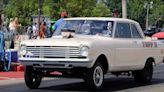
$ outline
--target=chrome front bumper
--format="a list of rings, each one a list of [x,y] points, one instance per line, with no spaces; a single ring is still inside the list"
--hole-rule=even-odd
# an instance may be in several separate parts
[[[62,68],[69,69],[75,67],[81,67],[90,68],[91,66],[91,62],[92,64],[91,60],[87,59],[53,59],[37,58],[19,58],[19,60],[22,64],[26,66],[30,66],[44,68]]]

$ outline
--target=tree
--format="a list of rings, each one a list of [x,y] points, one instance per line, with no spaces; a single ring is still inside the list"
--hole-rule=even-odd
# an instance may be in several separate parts
[[[144,4],[143,0],[129,0],[128,4],[127,2],[127,6],[128,10],[127,8],[128,13],[128,17],[135,20],[138,20],[140,16],[143,16],[141,15],[145,13],[143,13],[144,9]]]
[[[96,5],[96,0],[68,0],[70,1],[66,0],[61,0],[60,5],[61,6],[59,11],[58,12],[58,13],[64,9],[67,10],[69,15],[73,17],[78,17],[76,16],[80,17],[91,16],[92,12],[90,11],[93,10]]]
[[[135,20],[139,22],[142,28],[145,28],[146,16],[146,10],[144,8],[144,4],[143,0],[129,0],[127,3],[127,12],[128,18]]]
[[[114,10],[118,10],[118,13],[121,14],[122,8],[121,4],[122,6],[121,1],[122,0],[107,0],[107,4],[109,8],[112,12],[113,13],[116,11]]]
[[[164,2],[161,0],[153,0],[153,7],[150,11],[150,17],[149,15],[150,24],[153,25],[159,17],[164,17]]]
[[[37,14],[37,6],[38,8],[37,0],[10,0],[10,2],[5,6],[4,10],[5,14],[7,14],[9,18],[16,17],[18,17],[20,21],[22,24],[22,25],[26,25],[31,23],[31,16]]]
[[[52,16],[54,13],[53,5],[54,6],[56,0],[43,0],[42,5],[42,10],[41,8],[42,12],[43,15]]]
[[[133,19],[139,22],[143,28],[143,26],[146,20],[146,15],[147,11],[146,13],[146,8],[144,8],[144,4],[152,1],[152,0],[147,0],[143,2],[143,0],[129,0],[128,5],[128,12],[129,18]],[[153,6],[149,11],[149,25],[153,25],[158,17],[162,15],[164,15],[163,12],[164,14],[163,10],[164,12],[164,5],[162,0],[153,0]]]
[[[4,13],[4,11],[3,11],[5,6],[7,5],[10,0],[0,0],[0,14]]]
[[[41,0],[41,14],[53,17],[52,16],[58,19],[60,14],[62,10],[66,10],[67,11],[69,16],[67,17],[87,17],[92,16],[96,17],[101,16],[109,16],[110,13],[110,16],[112,11],[113,13],[116,8],[121,15],[122,8],[121,1],[122,0],[106,0],[108,2],[103,2],[104,0],[100,0],[102,3],[97,4],[96,0]],[[37,0],[4,0],[0,0],[0,5],[2,5],[2,1],[6,4],[5,5],[3,9],[4,13],[8,15],[9,18],[14,17],[18,17],[23,25],[26,25],[31,23],[31,16],[33,15],[37,15],[38,5],[38,4]],[[127,12],[128,18],[138,21],[139,23],[144,25],[146,14],[146,9],[144,9],[144,3],[152,1],[152,0],[144,0],[146,1],[140,0],[127,0]],[[163,0],[153,0],[153,8],[151,10],[150,8],[149,20],[150,24],[153,24],[157,18],[158,17],[164,15],[164,4]],[[2,9],[2,8],[0,9],[1,11]]]
[[[97,5],[96,0],[41,0],[41,13],[42,15],[53,16],[56,18],[59,18],[59,15],[62,10],[66,10],[68,13],[69,17],[78,17],[95,16],[106,16],[110,13],[110,9],[103,4],[102,3],[98,4]],[[31,16],[33,15],[37,15],[38,5],[38,4],[37,0],[10,0],[10,1],[6,6],[4,9],[4,11],[8,16],[9,18],[14,17],[18,17],[23,25],[26,25],[31,23]]]
[[[103,5],[102,3],[97,5],[96,2],[96,0],[68,0],[70,1],[66,0],[58,0],[57,4],[56,5],[61,7],[59,8],[60,7],[56,7],[54,8],[58,8],[56,12],[54,12],[58,14],[63,10],[67,10],[68,13],[70,17],[80,17],[95,16],[106,16],[109,12],[110,14],[110,11],[108,7],[105,7],[104,3]],[[99,12],[100,10],[101,12],[101,13]]]
[[[110,12],[109,8],[106,7],[104,3],[101,3],[97,4],[97,5],[92,11],[92,15],[90,16],[99,17],[109,16]]]

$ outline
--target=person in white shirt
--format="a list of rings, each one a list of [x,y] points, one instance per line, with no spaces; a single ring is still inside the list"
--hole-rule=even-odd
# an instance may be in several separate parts
[[[33,34],[32,38],[36,39],[38,35],[38,30],[37,23],[35,23],[32,25],[32,29],[33,33],[32,31]]]

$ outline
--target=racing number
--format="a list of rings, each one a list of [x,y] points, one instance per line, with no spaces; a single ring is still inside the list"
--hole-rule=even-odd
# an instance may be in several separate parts
[[[158,46],[157,47],[157,42],[142,42],[144,48],[157,48]]]

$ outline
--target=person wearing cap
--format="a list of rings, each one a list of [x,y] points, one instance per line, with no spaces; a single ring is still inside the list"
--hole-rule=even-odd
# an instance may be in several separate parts
[[[61,18],[57,20],[55,24],[54,23],[53,27],[54,32],[60,25],[63,21],[63,19],[67,17],[67,13],[68,12],[64,11],[62,12],[61,12],[60,16]]]

